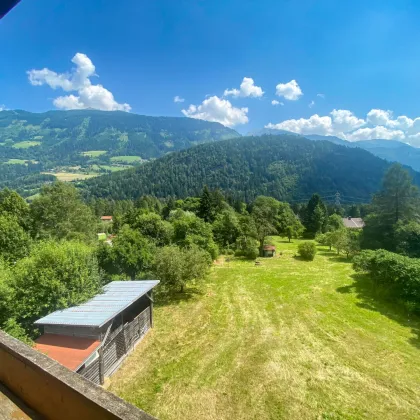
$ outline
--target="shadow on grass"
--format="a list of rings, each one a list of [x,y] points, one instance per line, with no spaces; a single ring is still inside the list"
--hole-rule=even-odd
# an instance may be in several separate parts
[[[182,302],[186,302],[196,298],[203,295],[204,291],[199,288],[193,287],[189,287],[182,292],[176,291],[162,291],[158,294],[156,296],[155,302],[155,306],[158,307],[176,305]]]
[[[405,327],[409,327],[415,336],[409,339],[410,344],[411,344],[420,350],[420,318],[417,316],[410,313],[400,304],[395,303],[388,300],[380,289],[376,288],[367,274],[354,274],[351,276],[354,280],[353,284],[337,288],[336,291],[340,293],[346,294],[355,292],[359,300],[359,301],[356,305],[361,308],[377,312],[397,322]]]
[[[352,258],[347,258],[346,255],[341,254],[339,255],[334,251],[319,251],[318,254],[324,256],[325,256],[332,260],[336,262],[349,263],[353,262],[352,261]]]

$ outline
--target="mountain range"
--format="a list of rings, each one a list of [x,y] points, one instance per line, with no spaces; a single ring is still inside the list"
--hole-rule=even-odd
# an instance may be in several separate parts
[[[393,140],[378,139],[358,141],[352,142],[344,140],[335,136],[326,136],[310,134],[302,136],[314,141],[325,140],[340,145],[348,147],[358,147],[368,151],[377,156],[390,162],[398,162],[406,166],[409,166],[415,170],[420,172],[420,148],[416,148],[405,143]],[[257,130],[249,134],[254,136],[269,135],[288,134],[298,136],[297,134],[282,130],[266,129]]]
[[[268,137],[286,136],[288,143],[292,141],[302,145],[302,136],[280,130],[265,129],[252,133],[255,143],[246,137],[235,151],[230,144],[222,141],[241,138],[239,133],[218,123],[182,117],[152,117],[117,111],[108,112],[93,110],[51,111],[40,114],[19,110],[0,111],[0,188],[5,186],[16,189],[26,197],[36,194],[43,183],[59,179],[67,181],[81,180],[126,170],[163,157],[163,167],[173,159],[181,159],[180,151],[205,143],[222,142],[216,149],[225,165],[229,166],[229,155],[242,161],[239,178],[243,175],[243,168],[248,165],[247,171],[257,173],[266,171],[273,162],[263,157],[261,153],[270,153],[280,161],[284,158],[266,144],[274,144]],[[374,155],[391,162],[396,161],[420,171],[420,150],[400,142],[388,140],[374,140],[351,142],[332,136],[308,135],[304,137],[315,143],[326,141],[343,147],[340,153],[346,154],[349,160],[355,154],[348,149],[364,149]],[[280,184],[269,176],[260,178],[251,176],[247,178],[251,183],[258,179],[261,184],[261,191],[274,188],[271,180],[281,189],[271,194],[292,197],[294,193],[286,184],[290,181],[289,172],[286,177],[289,181]],[[181,187],[173,187],[170,179],[168,189],[153,184],[161,196],[175,191],[181,195],[197,190],[198,181],[181,181],[187,183]],[[198,164],[202,164],[206,176],[190,171],[197,180],[216,186],[206,171],[215,170],[200,154]],[[225,182],[224,187],[242,197],[253,195],[253,191],[260,191],[260,187],[248,186],[231,188]],[[314,172],[298,169],[299,182],[305,182],[304,192],[309,191],[310,182],[301,175],[305,173],[312,173],[312,177],[321,176],[317,168]],[[255,158],[268,167],[259,169],[248,161]],[[300,168],[306,157],[300,160],[294,155],[292,166]],[[343,187],[343,181],[336,183],[330,181],[327,189]],[[370,187],[360,193],[364,196],[372,192]],[[318,147],[325,151],[327,146],[316,146],[313,153],[317,154]],[[123,179],[126,174],[104,179]],[[255,149],[248,153],[242,148],[246,146]],[[308,145],[300,149],[302,153],[308,153]],[[209,146],[209,152],[214,160],[214,149]],[[347,186],[343,191],[358,190]],[[127,196],[136,195],[133,189]],[[231,166],[231,170],[238,171],[238,167]],[[160,168],[161,163],[157,163],[155,168]],[[217,183],[222,180],[216,175]],[[359,164],[354,160],[355,169]],[[379,170],[376,175],[382,177]],[[307,163],[314,164],[312,160]]]
[[[219,188],[233,198],[249,202],[259,195],[268,195],[286,201],[308,199],[312,193],[317,192],[324,196],[332,196],[336,191],[340,192],[344,200],[363,202],[369,202],[372,193],[378,191],[384,173],[391,164],[360,148],[349,148],[326,141],[312,141],[300,136],[285,134],[275,136],[269,135],[243,137],[203,144],[181,151],[172,153],[156,160],[126,171],[119,172],[85,181],[82,186],[85,196],[118,199],[134,199],[147,194],[163,197],[185,197],[198,195],[205,184],[213,189]],[[420,174],[413,172],[416,182],[420,183]]]

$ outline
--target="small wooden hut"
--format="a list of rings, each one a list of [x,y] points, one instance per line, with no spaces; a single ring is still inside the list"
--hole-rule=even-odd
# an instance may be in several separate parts
[[[159,283],[158,279],[144,281],[113,281],[105,286],[103,292],[82,305],[54,312],[36,321],[35,325],[42,328],[44,334],[36,340],[35,348],[70,369],[98,384],[104,384],[104,378],[110,376],[119,366],[125,357],[153,325],[153,288]]]
[[[276,252],[275,246],[271,245],[265,245],[263,248],[263,257],[273,257],[275,256]]]

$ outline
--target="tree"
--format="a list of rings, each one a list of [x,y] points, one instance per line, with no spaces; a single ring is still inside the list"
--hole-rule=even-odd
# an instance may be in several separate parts
[[[351,205],[348,212],[348,216],[353,217],[351,218],[356,218],[360,217],[360,210],[358,206],[353,204],[354,205]]]
[[[13,270],[14,276],[13,280],[15,317],[18,323],[24,327],[30,334],[33,330],[33,322],[37,319],[46,315],[56,310],[80,304],[100,292],[102,284],[94,248],[84,244],[70,241],[62,242],[47,241],[39,243],[33,247],[29,256],[18,261]]]
[[[194,214],[189,212],[185,212],[181,210],[178,210],[171,216],[170,221],[172,222],[174,231],[173,242],[182,248],[189,248],[195,245],[208,252],[210,256],[213,260],[217,258],[218,254],[218,248],[214,241],[213,236],[212,228],[210,224],[205,222]]]
[[[412,258],[420,258],[420,223],[413,221],[407,223],[403,222],[398,222],[395,226],[395,238],[397,245],[396,252],[403,254]]]
[[[329,250],[331,251],[333,244],[333,232],[327,232],[324,234],[321,233],[316,235],[315,240],[322,245],[329,246]]]
[[[389,223],[394,224],[401,220],[411,220],[418,217],[419,193],[417,186],[413,185],[411,176],[400,164],[396,163],[389,168],[384,177],[382,184],[382,188],[380,192],[374,196],[373,202],[374,212],[379,215],[384,221],[384,223]]]
[[[292,238],[298,238],[303,233],[304,229],[303,225],[294,213],[289,204],[285,203],[279,203],[279,207],[275,223],[276,229],[279,235],[287,237],[290,242]]]
[[[154,271],[156,275],[161,281],[164,288],[171,289],[177,289],[182,293],[186,285],[190,282],[199,280],[204,278],[208,270],[208,253],[195,247],[188,249],[182,249],[173,245],[157,249],[154,267]]]
[[[325,205],[320,198],[319,194],[313,194],[307,205],[304,216],[303,223],[306,229],[306,233],[311,237],[316,237],[314,236],[318,233],[326,231],[327,221],[327,210]]]
[[[29,206],[25,200],[15,191],[6,188],[0,191],[0,214],[5,214],[10,216],[14,216],[22,227],[26,227],[28,222],[29,210]]]
[[[172,225],[168,222],[164,221],[158,214],[154,213],[145,213],[137,216],[132,225],[131,226],[132,228],[137,230],[145,237],[154,242],[157,246],[161,246],[168,245],[171,241],[173,234],[173,229]]]
[[[394,164],[389,168],[384,177],[382,184],[382,189],[374,197],[371,207],[372,211],[365,220],[365,226],[363,230],[363,237],[362,242],[363,248],[369,248],[374,249],[383,248],[395,252],[399,246],[396,234],[398,227],[402,223],[408,223],[419,219],[418,211],[419,205],[419,191],[417,187],[413,185],[409,173],[398,164]]]
[[[155,250],[155,245],[153,244],[139,232],[131,228],[127,225],[123,225],[115,239],[113,240],[109,258],[113,261],[120,274],[124,274],[134,281],[137,275],[150,269],[153,263],[153,257]]]
[[[236,214],[233,210],[224,210],[216,216],[216,218],[212,226],[215,242],[221,247],[230,246],[234,244],[241,233],[240,228],[239,222],[238,218]]]
[[[278,212],[280,206],[280,202],[271,197],[261,196],[257,197],[252,206],[251,216],[254,220],[256,228],[257,235],[257,239],[259,242],[259,249],[260,255],[263,255],[263,249],[266,237],[273,234],[277,233],[276,225]]]
[[[204,220],[206,222],[212,222],[214,217],[213,211],[212,200],[210,192],[206,184],[203,189],[200,198],[200,205],[198,211],[198,216]]]
[[[336,248],[338,255],[345,248],[347,247],[348,243],[348,230],[344,228],[333,231],[334,232],[330,232],[332,245]]]
[[[356,230],[347,229],[347,236],[346,240],[343,244],[342,249],[346,254],[346,255],[348,259],[350,255],[354,255],[360,251],[360,231]]]
[[[29,235],[18,222],[17,218],[7,214],[0,215],[0,254],[2,258],[8,262],[14,262],[28,255],[31,242],[31,239]]]
[[[52,238],[63,239],[72,239],[95,240],[96,236],[98,223],[91,209],[81,201],[79,193],[73,185],[61,182],[57,182],[51,185],[45,185],[41,191],[40,196],[34,200],[30,208],[31,223],[32,233],[35,238],[40,239]]]
[[[341,216],[337,214],[333,214],[328,217],[327,228],[328,231],[333,231],[344,228],[344,224]]]

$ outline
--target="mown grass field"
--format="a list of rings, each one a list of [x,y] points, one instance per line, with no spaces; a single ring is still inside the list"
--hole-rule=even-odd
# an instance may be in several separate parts
[[[60,181],[67,182],[71,182],[71,181],[88,179],[94,177],[98,176],[98,174],[88,174],[78,173],[58,172],[53,173],[47,172],[41,172],[45,174],[53,175]]]
[[[21,141],[23,142],[14,143],[12,147],[16,149],[20,149],[32,147],[38,146],[42,143],[38,141]]]
[[[94,151],[89,151],[81,152],[81,155],[89,157],[97,157],[103,155],[107,153],[107,151],[101,150],[98,150]]]
[[[302,261],[295,257],[298,241],[289,244],[277,241],[277,248],[284,255],[271,259],[262,259],[261,267],[247,261],[235,260],[215,265],[209,278],[199,289],[189,289],[185,296],[177,295],[170,301],[157,303],[155,307],[155,327],[144,339],[110,380],[109,389],[121,397],[162,419],[420,419],[420,320],[408,315],[400,308],[386,303],[377,298],[367,278],[354,273],[350,263],[322,247],[313,262]]]
[[[129,163],[140,162],[142,161],[141,157],[137,156],[115,156],[110,158],[110,161],[113,162]]]

